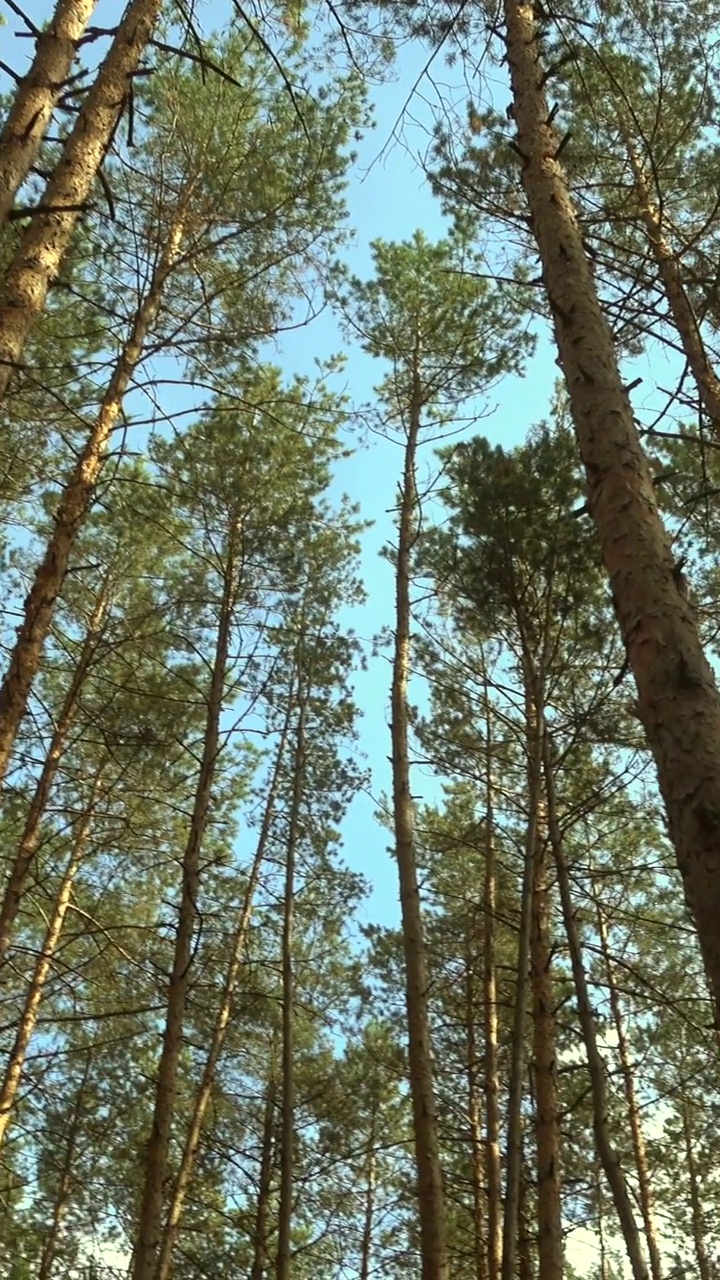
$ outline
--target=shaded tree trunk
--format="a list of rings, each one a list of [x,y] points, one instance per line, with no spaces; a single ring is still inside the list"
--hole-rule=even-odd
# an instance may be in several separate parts
[[[263,1280],[268,1258],[268,1222],[273,1169],[275,1133],[275,1116],[277,1101],[277,1086],[275,1074],[274,1058],[275,1048],[274,1043],[271,1051],[270,1070],[266,1091],[263,1124],[260,1169],[253,1238],[253,1259],[250,1280]]]
[[[193,951],[201,876],[201,853],[207,827],[218,753],[220,720],[222,712],[234,599],[237,588],[231,535],[207,704],[203,748],[190,823],[182,861],[182,882],[173,962],[169,983],[165,1026],[158,1070],[152,1128],[147,1147],[145,1174],[132,1274],[134,1280],[154,1280],[162,1234],[163,1199],[172,1124],[176,1098],[178,1069],[182,1047],[185,1010],[193,965]]]
[[[49,918],[44,939],[26,995],[18,1027],[8,1060],[0,1091],[0,1148],[5,1140],[22,1075],[28,1049],[37,1021],[40,1006],[48,977],[50,973],[72,895],[76,876],[87,849],[102,772],[102,767],[96,775],[88,804],[78,823],[70,856],[56,896],[52,912]]]
[[[638,690],[638,709],[655,761],[686,896],[695,919],[720,1024],[720,765],[720,695],[700,642],[696,617],[679,584],[668,536],[659,517],[650,471],[639,440],[628,395],[624,389],[609,327],[604,319],[562,166],[558,159],[559,142],[544,93],[536,7],[528,0],[504,0],[505,44],[512,85],[518,148],[523,158],[522,173],[582,460],[587,474],[589,510],[597,528],[619,623]]]
[[[468,939],[465,968],[465,1014],[467,1041],[467,1063],[468,1121],[470,1134],[473,1201],[473,1237],[476,1280],[486,1280],[485,1206],[486,1202],[485,1162],[480,1101],[481,1092],[480,1061],[475,1024],[477,1005],[477,995],[475,979],[476,947],[474,933]]]
[[[546,731],[544,750],[544,766],[549,828],[557,876],[563,919],[569,950],[578,1010],[590,1077],[595,1140],[599,1157],[608,1183],[633,1274],[634,1280],[650,1280],[643,1253],[640,1234],[637,1227],[631,1198],[618,1155],[612,1144],[610,1135],[604,1061],[598,1048],[596,1027],[588,990],[581,945],[572,898],[569,874],[565,860],[557,809],[550,739]]]
[[[72,1170],[78,1136],[83,1115],[84,1100],[92,1059],[91,1051],[87,1051],[84,1068],[76,1093],[57,1186],[54,1196],[52,1218],[44,1238],[43,1247],[38,1271],[37,1280],[50,1280],[51,1274],[57,1251],[62,1220],[67,1206],[72,1186]]]
[[[294,1172],[295,1084],[294,1037],[295,1008],[294,969],[293,963],[295,882],[297,847],[300,835],[301,808],[305,783],[307,701],[310,692],[307,688],[300,696],[293,765],[293,786],[287,837],[281,963],[282,971],[281,1117],[280,1160],[280,1182],[278,1216],[278,1239],[276,1265],[276,1280],[291,1280],[291,1240]],[[298,662],[299,684],[303,679],[301,655]]]
[[[41,204],[55,211],[33,217],[8,270],[0,298],[0,404],[4,399],[14,372],[20,367],[26,344],[36,320],[44,308],[49,287],[56,277],[81,213],[86,209],[87,201],[126,102],[131,82],[163,6],[162,0],[131,0],[118,27],[110,48],[84,101],[55,170],[45,188]]]
[[[485,689],[487,758],[486,778],[483,975],[484,1059],[483,1068],[484,1082],[487,1207],[488,1230],[487,1237],[487,1264],[488,1280],[499,1280],[502,1255],[502,1202],[498,1062],[498,1015],[496,961],[496,859],[494,823],[493,787],[490,761],[492,731],[487,685]]]
[[[693,1241],[700,1280],[715,1280],[714,1271],[705,1244],[705,1231],[702,1201],[702,1192],[699,1182],[694,1150],[686,1088],[684,1081],[680,1091],[684,1146],[689,1187]]]
[[[531,1181],[530,1172],[524,1151],[524,1144],[521,1137],[521,1166],[518,1221],[518,1280],[535,1280],[534,1254],[532,1232],[532,1213],[528,1193]]]
[[[369,1280],[371,1273],[372,1265],[373,1231],[377,1175],[375,1141],[376,1143],[375,1120],[375,1115],[373,1115],[369,1136],[365,1168],[365,1201],[359,1274],[359,1280]]]
[[[416,362],[407,434],[400,502],[396,572],[396,621],[391,698],[391,725],[394,833],[399,876],[408,1024],[408,1048],[416,1162],[422,1265],[422,1280],[449,1280],[443,1186],[440,1162],[428,1008],[429,977],[415,853],[414,814],[410,786],[408,715],[407,703],[410,656],[410,581],[413,549],[417,536],[417,500],[415,469],[422,408],[420,379]]]
[[[634,1074],[617,985],[608,940],[607,926],[601,904],[596,896],[595,901],[600,946],[607,978],[611,1010],[618,1043],[618,1050],[627,1108],[629,1125],[637,1173],[639,1197],[653,1280],[662,1280],[662,1265],[656,1225],[646,1150],[635,1086]]]
[[[77,43],[85,30],[97,0],[58,0],[54,13],[48,24],[36,34],[36,51],[31,67],[17,86],[12,104],[0,134],[0,224],[4,223],[12,208],[16,194],[29,173],[40,148],[57,101],[64,90],[75,59]]]
[[[131,330],[123,346],[94,424],[72,473],[66,483],[54,516],[52,532],[23,607],[23,618],[0,690],[0,779],[5,775],[19,728],[26,711],[32,683],[40,665],[44,643],[52,621],[56,603],[64,582],[74,544],[92,503],[95,487],[104,462],[110,436],[119,418],[124,398],[159,310],[166,282],[179,254],[184,232],[184,201],[188,198],[186,192],[145,296],[137,310]]]
[[[25,820],[0,908],[0,969],[11,940],[13,927],[18,913],[29,871],[39,849],[42,821],[76,712],[81,691],[97,650],[107,609],[108,593],[106,583],[91,617],[83,646],[55,726],[50,743]]]
[[[268,790],[263,817],[243,902],[233,940],[220,1003],[200,1084],[198,1089],[178,1171],[174,1182],[154,1280],[166,1280],[170,1272],[173,1251],[200,1144],[203,1123],[212,1092],[217,1067],[232,1012],[233,1000],[245,956],[254,898],[271,830],[292,711],[292,689],[288,693],[287,710]]]

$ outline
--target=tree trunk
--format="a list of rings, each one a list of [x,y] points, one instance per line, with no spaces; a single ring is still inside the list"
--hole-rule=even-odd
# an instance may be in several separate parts
[[[83,1072],[76,1094],[57,1187],[54,1198],[52,1218],[44,1239],[37,1280],[50,1280],[54,1262],[57,1252],[60,1230],[72,1185],[72,1168],[80,1125],[83,1117],[84,1097],[89,1075],[92,1058],[92,1054],[90,1050],[86,1054]]]
[[[555,1010],[553,997],[552,954],[548,845],[546,833],[537,831],[535,847],[531,935],[531,977],[535,1098],[535,1127],[537,1164],[538,1280],[563,1280],[564,1258],[560,1180],[560,1124],[557,1079]]]
[[[367,1151],[365,1171],[365,1206],[361,1247],[361,1253],[359,1273],[359,1280],[370,1280],[372,1265],[373,1231],[377,1174],[376,1167],[376,1155],[375,1144],[376,1140],[375,1123],[375,1115],[373,1115],[370,1131]]]
[[[0,404],[4,399],[13,374],[21,365],[24,350],[33,326],[44,307],[50,285],[56,277],[80,215],[85,210],[92,187],[112,139],[129,92],[131,81],[150,39],[162,7],[162,0],[132,0],[126,10],[109,50],[85,99],[53,175],[47,183],[41,201],[43,208],[55,210],[33,216],[8,270],[0,299]]]
[[[508,1091],[506,1185],[503,1226],[501,1280],[514,1280],[519,1226],[522,1154],[522,1104],[525,1058],[525,1033],[532,919],[532,894],[540,796],[540,783],[542,763],[542,724],[531,696],[526,695],[528,786],[528,814],[523,875],[522,879],[514,1012],[511,1047],[510,1077]]]
[[[488,1224],[487,1257],[488,1280],[499,1280],[502,1254],[502,1204],[498,1065],[498,1016],[496,962],[496,858],[494,824],[493,787],[490,762],[491,748],[491,726],[487,685],[485,689],[487,755],[486,784],[483,977],[484,1057],[483,1065],[485,1106],[487,1209]]]
[[[29,70],[19,83],[10,109],[0,135],[0,225],[6,221],[19,188],[28,175],[42,143],[55,106],[67,83],[74,61],[78,42],[86,28],[97,0],[58,0],[53,16],[45,28],[37,33],[35,57]]]
[[[16,851],[0,909],[0,970],[11,940],[13,927],[18,913],[28,873],[39,848],[42,821],[76,711],[82,688],[98,647],[108,603],[107,582],[91,616],[83,646],[53,732],[49,748],[44,761],[26,817],[22,834]]]
[[[715,1280],[713,1268],[705,1246],[705,1231],[702,1201],[702,1191],[699,1185],[689,1115],[686,1086],[684,1081],[680,1087],[681,1109],[686,1162],[689,1184],[693,1240],[698,1268],[699,1280]]]
[[[178,1068],[182,1049],[184,1016],[193,963],[193,952],[201,875],[201,852],[207,827],[218,751],[220,718],[222,712],[234,597],[236,589],[233,554],[230,546],[225,571],[225,580],[208,698],[203,749],[187,840],[182,860],[182,883],[173,964],[169,982],[166,1020],[157,1078],[153,1123],[147,1147],[145,1175],[132,1275],[134,1280],[154,1280],[162,1234],[163,1199],[171,1132],[177,1089]]]
[[[301,808],[305,783],[307,700],[310,692],[307,688],[302,695],[299,709],[293,766],[293,787],[287,839],[282,942],[282,1023],[280,1179],[276,1280],[291,1280],[291,1240],[294,1161],[295,1091],[294,1034],[294,974],[293,963],[295,875],[297,848],[300,832]],[[300,657],[298,672],[302,682],[302,657]]]
[[[530,1183],[530,1173],[524,1152],[524,1143],[521,1136],[521,1168],[518,1207],[518,1280],[535,1280],[535,1273],[532,1231],[532,1216],[530,1207],[528,1203],[528,1190]]]
[[[639,1197],[653,1280],[662,1280],[662,1265],[656,1225],[646,1151],[635,1087],[634,1075],[618,991],[610,951],[605,917],[599,900],[595,896],[598,932],[608,985],[611,1009],[618,1042],[618,1049],[628,1114],[628,1118],[638,1179]]]
[[[391,727],[394,831],[399,880],[405,966],[408,1031],[408,1050],[417,1176],[422,1280],[449,1280],[446,1229],[430,1039],[428,1000],[429,978],[415,852],[414,815],[410,784],[407,700],[410,656],[410,580],[413,548],[417,537],[417,495],[415,481],[415,462],[420,428],[421,400],[419,377],[416,371],[408,426],[400,504],[396,574],[396,621],[391,698]]]
[[[67,866],[58,890],[43,942],[28,989],[14,1042],[8,1060],[0,1091],[0,1149],[5,1140],[22,1075],[29,1044],[36,1025],[40,1006],[70,902],[76,876],[86,851],[102,774],[102,768],[97,771],[88,805],[79,822]]]
[[[268,1256],[268,1220],[273,1168],[276,1097],[276,1087],[273,1044],[270,1057],[270,1072],[267,1084],[264,1113],[260,1170],[253,1242],[253,1259],[250,1280],[263,1280]]]
[[[24,615],[0,690],[0,780],[5,775],[18,731],[26,709],[32,683],[40,664],[43,646],[51,624],[57,599],[64,582],[75,540],[84,522],[93,499],[95,485],[103,465],[110,436],[118,420],[125,397],[148,335],[157,316],[167,279],[178,257],[184,233],[184,206],[187,196],[186,192],[145,296],[139,306],[130,332],[124,344],[91,432],[62,493],[44,555],[24,604]]]
[[[563,170],[557,158],[559,142],[549,114],[538,57],[539,41],[535,6],[528,0],[504,0],[506,48],[512,83],[518,147],[523,159],[522,174],[570,399],[577,438],[588,481],[588,505],[597,528],[617,614],[638,691],[638,710],[652,749],[688,903],[695,918],[720,1025],[720,771],[720,696],[700,643],[696,617],[679,584],[669,541],[659,516],[649,468],[638,437],[628,396],[624,390],[610,331],[603,316]]]
[[[604,1062],[598,1048],[596,1027],[588,990],[568,871],[565,860],[557,811],[550,739],[546,730],[544,750],[544,765],[550,837],[554,856],[564,924],[567,939],[576,994],[577,1008],[585,1047],[591,1086],[594,1132],[598,1154],[609,1185],[631,1267],[634,1280],[649,1280],[649,1274],[643,1255],[640,1235],[635,1220],[632,1202],[619,1159],[610,1139]]]
[[[269,839],[292,709],[292,691],[288,692],[287,710],[268,791],[260,831],[241,910],[233,939],[220,1003],[206,1060],[170,1201],[154,1280],[166,1280],[170,1272],[173,1251],[199,1147],[203,1123],[212,1091],[217,1066],[232,1012],[233,999],[245,955],[254,898]]]
[[[465,969],[465,1016],[467,1040],[467,1063],[468,1121],[470,1134],[473,1199],[473,1229],[475,1272],[475,1280],[486,1280],[485,1204],[486,1200],[484,1148],[480,1102],[479,1057],[475,1025],[478,1001],[474,976],[477,950],[475,944],[474,930],[471,930],[467,943]]]

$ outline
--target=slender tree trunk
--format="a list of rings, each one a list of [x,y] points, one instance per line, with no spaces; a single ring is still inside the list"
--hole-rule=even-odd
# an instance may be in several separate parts
[[[294,969],[293,964],[295,875],[297,848],[300,832],[301,808],[305,783],[307,690],[302,696],[299,708],[293,767],[293,786],[286,851],[286,858],[282,947],[282,1022],[280,1183],[276,1280],[291,1280],[291,1240],[294,1170],[295,1084],[294,1037]],[[302,681],[302,657],[299,658],[299,677]]]
[[[507,57],[512,81],[518,148],[523,158],[522,174],[570,400],[577,438],[587,477],[589,508],[597,528],[618,618],[638,692],[638,711],[653,753],[687,899],[695,919],[720,1026],[720,776],[720,695],[699,639],[697,620],[679,581],[669,541],[658,512],[649,468],[638,437],[629,399],[622,382],[610,330],[604,319],[562,166],[558,160],[559,142],[545,98],[535,6],[531,0],[503,0]]]
[[[408,715],[407,703],[410,655],[410,580],[413,548],[417,535],[417,500],[415,465],[422,408],[419,377],[416,370],[408,428],[400,502],[396,575],[396,623],[391,696],[391,727],[394,830],[399,879],[406,980],[410,1082],[414,1129],[423,1280],[449,1280],[444,1199],[437,1130],[437,1120],[431,1051],[428,1000],[429,978],[415,852],[413,801],[410,790]]]
[[[109,439],[120,415],[123,402],[147,339],[158,313],[167,279],[179,255],[184,231],[184,208],[186,192],[146,294],[139,306],[130,332],[124,344],[91,432],[61,495],[44,555],[24,604],[23,618],[0,691],[0,779],[5,775],[18,731],[25,712],[33,680],[40,665],[43,647],[51,624],[57,599],[63,586],[75,540],[84,522],[92,502],[96,483],[105,460]]]
[[[50,1280],[53,1266],[57,1252],[60,1230],[72,1187],[72,1169],[80,1126],[83,1116],[84,1099],[93,1055],[89,1050],[86,1054],[83,1072],[76,1094],[57,1187],[54,1198],[51,1222],[44,1239],[37,1280]]]
[[[370,1280],[372,1267],[373,1233],[376,1187],[377,1178],[375,1145],[376,1141],[376,1118],[373,1114],[368,1143],[365,1168],[365,1205],[361,1246],[361,1252],[359,1274],[359,1280]]]
[[[483,1066],[485,1105],[487,1210],[488,1224],[487,1257],[488,1280],[499,1280],[502,1255],[502,1202],[498,1062],[498,1019],[496,957],[496,857],[494,827],[493,787],[490,762],[491,750],[491,725],[487,685],[485,689],[487,754],[486,783],[483,978],[484,1058]]]
[[[595,1184],[598,1208],[597,1233],[599,1242],[600,1262],[600,1271],[599,1280],[609,1280],[607,1260],[607,1253],[605,1237],[605,1222],[603,1187],[600,1166],[596,1160],[594,1167]]]
[[[42,999],[70,902],[76,876],[86,851],[102,774],[101,768],[96,774],[89,803],[78,824],[71,852],[47,926],[44,939],[27,992],[18,1027],[0,1088],[0,1149],[4,1143],[22,1076],[28,1048],[36,1025]]]
[[[628,1118],[638,1181],[639,1197],[653,1280],[662,1280],[662,1264],[656,1225],[646,1149],[635,1088],[634,1074],[612,959],[610,953],[605,917],[599,899],[595,897],[598,932],[607,979],[612,1016],[618,1042],[618,1049],[628,1114]]]
[[[273,1167],[277,1084],[275,1083],[274,1044],[271,1053],[270,1072],[267,1083],[264,1113],[260,1169],[253,1241],[253,1259],[250,1280],[263,1280],[266,1270],[268,1255],[268,1223]]]
[[[172,1123],[176,1099],[178,1068],[182,1049],[184,1017],[193,963],[193,950],[201,875],[201,853],[208,822],[218,752],[220,719],[222,711],[234,599],[236,588],[233,553],[230,545],[225,571],[225,580],[207,705],[204,742],[193,807],[182,863],[182,883],[173,963],[169,983],[166,1019],[157,1077],[153,1122],[148,1144],[140,1216],[133,1263],[133,1280],[154,1280],[162,1234],[163,1200]]]
[[[564,1258],[560,1180],[560,1124],[557,1079],[555,1010],[553,997],[552,954],[548,845],[546,834],[537,831],[535,848],[531,937],[531,977],[535,1095],[535,1128],[537,1159],[538,1280],[563,1280]]]
[[[108,605],[108,587],[106,583],[91,617],[82,650],[63,703],[26,817],[22,833],[11,868],[0,909],[0,970],[9,945],[29,871],[39,848],[42,821],[76,711],[81,691],[97,650]]]
[[[699,1280],[715,1280],[714,1271],[705,1246],[705,1231],[702,1201],[702,1191],[699,1184],[691,1130],[686,1088],[684,1082],[680,1090],[683,1137],[689,1185],[693,1240],[698,1268]]]
[[[260,830],[243,902],[233,940],[220,1003],[200,1084],[198,1090],[178,1172],[174,1183],[154,1280],[166,1280],[170,1272],[173,1251],[199,1147],[203,1125],[227,1028],[231,1017],[234,995],[244,960],[254,898],[270,835],[292,711],[292,689],[288,694],[287,710],[268,791]]]
[[[518,1274],[519,1280],[535,1280],[535,1273],[532,1231],[532,1218],[531,1211],[528,1201],[528,1190],[531,1180],[527,1161],[525,1158],[524,1143],[521,1137],[521,1170],[518,1209]]]
[[[14,372],[20,367],[26,344],[36,320],[44,308],[49,287],[56,277],[80,215],[86,207],[92,187],[112,139],[129,92],[132,78],[150,39],[162,7],[162,0],[131,0],[119,25],[110,48],[86,97],[53,175],[47,184],[41,202],[44,208],[54,210],[33,217],[8,270],[0,299],[0,404],[4,399]]]
[[[508,1093],[506,1188],[504,1210],[501,1280],[514,1280],[518,1238],[522,1156],[522,1103],[525,1057],[525,1033],[532,919],[532,896],[542,761],[542,725],[531,697],[526,697],[528,775],[528,815],[524,866],[522,883],[516,976],[516,986],[511,1049],[510,1075]]]
[[[37,34],[35,57],[29,70],[18,84],[13,101],[0,135],[0,224],[5,222],[21,185],[28,175],[42,143],[56,104],[67,83],[74,61],[78,42],[85,30],[97,0],[58,0],[53,16],[47,26]]]
[[[696,316],[684,286],[681,268],[676,254],[663,232],[661,212],[653,201],[647,177],[624,120],[619,116],[619,123],[633,175],[636,196],[650,246],[664,290],[671,316],[678,334],[687,363],[696,384],[701,402],[709,417],[716,435],[720,435],[720,381],[708,356]]]
[[[610,1138],[604,1062],[598,1048],[596,1027],[588,990],[580,939],[576,921],[569,876],[564,856],[556,803],[554,774],[549,735],[545,732],[544,764],[549,826],[565,930],[567,938],[576,995],[578,1012],[586,1053],[591,1086],[594,1131],[598,1154],[609,1185],[632,1271],[634,1280],[649,1280],[649,1273],[643,1254],[640,1235],[635,1219],[632,1202],[619,1159]]]
[[[475,1268],[475,1280],[486,1280],[485,1204],[486,1200],[485,1171],[485,1159],[480,1102],[481,1086],[479,1075],[480,1058],[477,1043],[475,1021],[477,1014],[477,995],[474,977],[476,956],[475,939],[472,932],[468,939],[465,969],[465,1018],[467,1034],[467,1062],[468,1118],[471,1146],[473,1201],[473,1229]]]

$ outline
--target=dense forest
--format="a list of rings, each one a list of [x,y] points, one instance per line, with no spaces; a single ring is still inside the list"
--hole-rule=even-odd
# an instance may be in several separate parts
[[[716,0],[246,0],[1,0],[0,55],[0,1280],[720,1280],[720,468],[720,3]],[[405,113],[427,112],[421,176],[438,218],[417,226],[410,192],[405,238],[371,238],[348,204],[384,87],[393,82]],[[372,470],[393,496],[378,529]],[[332,354],[316,334],[328,316],[343,344]],[[372,397],[352,380],[359,356],[371,370]],[[397,164],[402,130],[384,160]]]

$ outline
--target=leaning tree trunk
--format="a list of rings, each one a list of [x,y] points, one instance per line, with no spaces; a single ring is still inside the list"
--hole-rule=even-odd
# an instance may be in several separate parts
[[[608,986],[611,1010],[618,1044],[618,1051],[627,1108],[629,1126],[637,1174],[639,1197],[653,1280],[662,1280],[662,1263],[655,1217],[647,1154],[636,1091],[634,1074],[618,988],[609,945],[607,926],[601,903],[594,892],[598,933]]]
[[[29,871],[38,851],[42,826],[42,821],[77,709],[81,692],[98,647],[108,603],[107,582],[91,616],[79,659],[55,724],[49,747],[30,802],[21,836],[14,857],[0,908],[0,970],[11,940],[13,927],[19,910]]]
[[[604,1061],[598,1047],[596,1026],[589,994],[568,869],[565,859],[557,808],[554,772],[550,739],[547,729],[544,736],[543,760],[548,811],[548,823],[557,877],[564,926],[567,938],[579,1017],[585,1048],[591,1088],[594,1133],[597,1151],[608,1183],[631,1267],[634,1280],[650,1280],[629,1191],[618,1155],[611,1143]]]
[[[246,888],[242,907],[233,939],[220,1003],[180,1162],[173,1186],[154,1280],[166,1280],[170,1273],[173,1252],[189,1187],[199,1148],[203,1124],[212,1093],[217,1066],[232,1013],[234,995],[245,957],[254,899],[269,840],[292,710],[292,689],[288,693],[287,710],[268,791],[261,826]]]
[[[525,853],[521,892],[519,930],[508,1092],[507,1126],[506,1186],[503,1222],[501,1280],[515,1280],[516,1262],[519,1235],[523,1140],[522,1103],[525,1068],[525,1033],[532,919],[532,892],[541,787],[542,747],[542,724],[533,698],[526,691],[526,737],[528,784],[528,815],[525,836]]]
[[[23,618],[0,691],[0,780],[5,775],[18,731],[26,709],[32,683],[40,664],[43,646],[51,624],[57,599],[64,582],[74,544],[92,503],[95,486],[104,463],[109,440],[121,412],[123,401],[160,307],[166,282],[179,256],[184,233],[186,204],[189,194],[189,187],[183,195],[146,294],[139,304],[129,333],[123,345],[95,421],[81,453],[61,495],[44,555],[24,604]]]
[[[236,583],[233,554],[230,546],[225,567],[225,578],[207,703],[204,740],[190,823],[182,861],[182,882],[173,963],[169,981],[165,1026],[156,1085],[153,1121],[147,1149],[144,1181],[132,1273],[133,1280],[154,1280],[162,1237],[163,1207],[172,1124],[178,1085],[178,1070],[182,1048],[185,1011],[192,972],[201,875],[201,853],[210,817],[210,806],[216,768]]]
[[[96,773],[89,802],[79,822],[69,859],[57,893],[42,945],[27,992],[17,1031],[9,1056],[0,1090],[0,1149],[4,1143],[22,1076],[28,1048],[35,1028],[44,991],[51,970],[69,906],[77,874],[87,849],[95,807],[103,770],[102,766]]]
[[[720,1026],[720,776],[720,695],[700,642],[696,617],[679,581],[669,541],[658,512],[649,468],[638,436],[628,396],[623,386],[610,330],[604,318],[563,169],[558,158],[560,144],[545,96],[536,6],[529,0],[503,0],[506,51],[511,77],[522,174],[581,455],[587,476],[589,509],[597,528],[617,615],[638,690],[638,711],[654,756],[687,901],[695,919]]]
[[[49,288],[56,277],[81,213],[85,210],[92,187],[114,134],[142,55],[148,44],[164,0],[131,0],[119,25],[109,50],[85,99],[56,168],[44,191],[41,202],[43,211],[32,218],[8,270],[0,298],[0,404],[4,399],[14,373],[20,367],[26,344],[36,320],[44,308]]]
[[[20,186],[28,175],[42,143],[54,109],[67,84],[76,54],[77,45],[86,28],[97,0],[58,0],[54,14],[45,28],[36,32],[36,50],[34,60],[27,74],[19,81],[11,106],[0,134],[0,225],[5,222]]]
[[[443,1186],[440,1160],[429,1024],[427,959],[415,853],[414,814],[410,783],[408,713],[408,688],[410,657],[410,582],[413,548],[417,535],[417,502],[415,467],[422,408],[420,382],[416,369],[407,432],[403,480],[401,488],[396,571],[396,623],[391,696],[391,719],[393,814],[396,856],[399,876],[408,1027],[408,1051],[417,1177],[422,1280],[449,1280]]]

